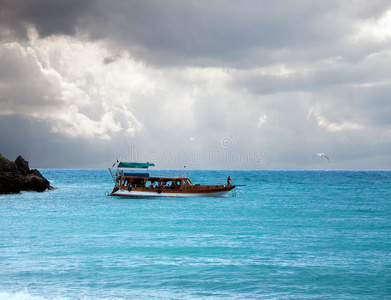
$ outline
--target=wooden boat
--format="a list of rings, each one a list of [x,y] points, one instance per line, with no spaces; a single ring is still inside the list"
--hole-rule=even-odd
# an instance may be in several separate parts
[[[155,165],[150,163],[136,163],[118,162],[116,174],[115,176],[110,167],[109,170],[115,183],[113,190],[109,195],[115,196],[138,197],[224,197],[233,189],[239,185],[233,185],[228,176],[227,184],[204,185],[198,184],[194,184],[189,178],[171,177],[150,177],[148,172],[144,172],[149,167]],[[128,170],[124,171],[124,169],[133,169],[130,173]]]

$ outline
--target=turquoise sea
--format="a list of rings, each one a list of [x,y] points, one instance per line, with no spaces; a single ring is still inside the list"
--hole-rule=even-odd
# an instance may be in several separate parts
[[[41,193],[25,193],[0,196],[0,299],[259,299],[391,299],[391,171],[187,171],[187,176],[197,183],[225,183],[228,174],[238,184],[248,184],[236,190],[236,197],[216,198],[150,198],[130,199],[105,196],[112,188],[113,182],[107,170],[40,170],[58,190]],[[183,171],[155,171],[151,174],[183,176]]]

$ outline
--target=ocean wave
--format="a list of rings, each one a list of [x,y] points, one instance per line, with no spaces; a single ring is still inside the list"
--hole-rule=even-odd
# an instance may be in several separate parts
[[[0,292],[0,300],[50,300],[69,300],[72,298],[60,297],[54,297],[54,298],[50,296],[44,297],[46,296],[40,296],[32,295],[28,292],[26,291],[22,291],[24,292]]]

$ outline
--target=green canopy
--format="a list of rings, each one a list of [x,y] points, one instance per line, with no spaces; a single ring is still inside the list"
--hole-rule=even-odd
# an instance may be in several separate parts
[[[146,163],[128,162],[120,162],[117,167],[118,168],[141,168],[146,169],[151,166],[156,166],[152,163]]]

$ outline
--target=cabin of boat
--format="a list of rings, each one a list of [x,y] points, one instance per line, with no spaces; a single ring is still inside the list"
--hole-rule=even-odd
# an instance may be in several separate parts
[[[109,169],[115,183],[113,190],[109,195],[116,196],[151,197],[224,197],[237,186],[230,184],[230,180],[227,180],[227,184],[207,185],[194,184],[189,178],[169,177],[150,177],[148,172],[142,171],[139,169],[148,169],[149,166],[154,166],[154,164],[148,163],[127,163],[119,162],[117,168],[116,177],[110,168]],[[134,170],[132,172],[124,171],[123,168],[130,168]]]

